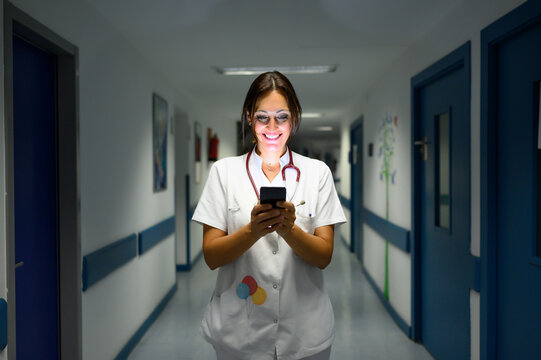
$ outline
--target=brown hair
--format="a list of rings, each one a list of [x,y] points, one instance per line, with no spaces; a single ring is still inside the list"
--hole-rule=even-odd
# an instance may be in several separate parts
[[[256,105],[260,97],[273,90],[279,91],[286,99],[292,119],[292,124],[290,138],[296,133],[300,125],[302,110],[294,89],[289,80],[281,73],[277,71],[273,71],[260,74],[252,83],[247,93],[244,103],[241,116],[243,141],[244,143],[244,130],[246,126],[250,126],[249,119],[253,117]],[[255,142],[255,135],[252,127],[252,134]]]

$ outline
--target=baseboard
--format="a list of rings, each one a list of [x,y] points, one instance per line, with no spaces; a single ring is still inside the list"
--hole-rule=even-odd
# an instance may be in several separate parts
[[[374,280],[365,268],[366,267],[362,266],[362,270],[367,279],[375,291],[381,301],[395,322],[402,331],[411,339],[411,328],[401,317],[386,298]]]
[[[188,264],[177,264],[176,267],[177,272],[186,271],[190,271],[197,262],[202,258],[203,254],[202,248],[200,251],[194,259],[193,261]]]
[[[130,354],[139,342],[143,336],[150,327],[158,317],[177,290],[177,284],[175,283],[165,296],[147,318],[140,327],[130,339],[119,353],[115,358],[115,360],[123,360],[127,359]]]

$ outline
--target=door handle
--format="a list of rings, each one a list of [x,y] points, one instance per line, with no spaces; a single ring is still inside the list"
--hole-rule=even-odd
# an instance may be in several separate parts
[[[414,141],[414,146],[420,146],[420,148],[419,150],[422,155],[423,153],[423,160],[426,161],[428,160],[428,143],[429,145],[428,137],[426,136],[421,140]]]
[[[24,265],[24,261],[21,261],[15,264],[15,269],[17,269],[23,266]]]

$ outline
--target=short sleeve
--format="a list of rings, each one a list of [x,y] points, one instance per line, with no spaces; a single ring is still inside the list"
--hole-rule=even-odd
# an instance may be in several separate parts
[[[223,231],[227,231],[227,209],[225,187],[216,162],[211,168],[203,191],[193,215],[192,220],[199,223],[208,225]]]
[[[315,224],[315,228],[327,225],[338,225],[346,222],[347,220],[345,216],[335,188],[331,171],[325,163],[321,162],[319,182],[319,192],[317,204],[317,219]]]

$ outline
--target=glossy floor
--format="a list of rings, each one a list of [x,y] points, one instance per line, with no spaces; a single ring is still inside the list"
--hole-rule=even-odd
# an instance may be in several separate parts
[[[341,241],[336,240],[332,263],[324,270],[326,285],[333,305],[336,321],[336,336],[332,349],[331,360],[378,359],[392,360],[397,359],[432,359],[423,346],[413,342],[399,329],[382,304],[363,274],[359,262],[347,249]],[[149,359],[158,360],[182,359],[187,360],[212,360],[216,358],[212,346],[205,342],[199,334],[199,325],[213,289],[217,272],[211,272],[201,259],[190,272],[177,273],[178,290],[160,316],[147,332],[128,359],[135,360]]]

